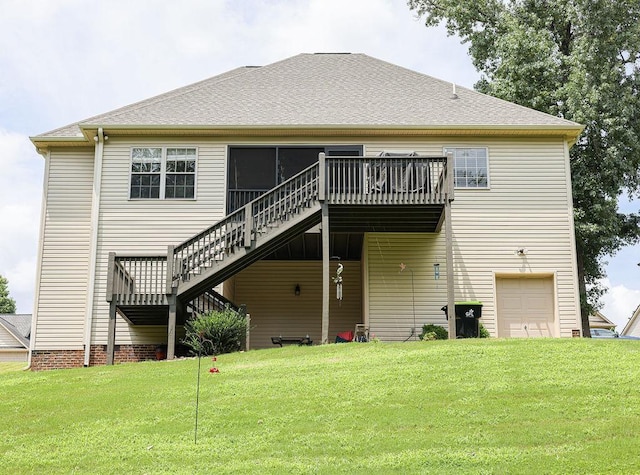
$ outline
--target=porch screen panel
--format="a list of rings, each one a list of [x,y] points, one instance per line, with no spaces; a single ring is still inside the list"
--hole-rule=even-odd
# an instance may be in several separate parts
[[[233,212],[272,188],[276,185],[276,149],[272,147],[234,147],[229,149],[228,176],[228,192],[227,213]]]
[[[278,165],[278,173],[279,183],[280,183],[295,175],[306,168],[317,162],[319,158],[319,153],[324,152],[324,148],[313,148],[309,147],[299,148],[288,148],[279,148]]]

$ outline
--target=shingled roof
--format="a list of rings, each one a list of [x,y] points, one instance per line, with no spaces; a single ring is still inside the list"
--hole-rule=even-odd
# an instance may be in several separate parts
[[[26,348],[29,348],[29,341],[31,330],[31,323],[32,315],[28,314],[0,314],[0,326],[4,327],[10,333]]]
[[[44,138],[81,137],[83,128],[161,129],[166,128],[285,128],[289,127],[392,128],[438,128],[481,127],[549,129],[581,130],[578,124],[457,86],[453,98],[453,84],[361,54],[301,54],[266,66],[239,68],[186,87],[34,137],[34,143]]]

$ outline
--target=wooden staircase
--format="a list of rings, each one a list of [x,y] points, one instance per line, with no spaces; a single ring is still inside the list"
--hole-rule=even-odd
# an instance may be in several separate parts
[[[169,316],[169,307],[181,301],[183,320],[186,307],[196,312],[196,302],[218,285],[253,263],[267,256],[293,238],[322,222],[322,205],[335,213],[335,228],[346,229],[352,225],[360,231],[415,231],[438,231],[445,202],[452,198],[450,178],[451,159],[446,157],[326,157],[320,153],[319,161],[221,220],[197,235],[176,246],[169,246],[166,255],[140,257],[109,254],[107,297],[113,312],[118,311],[131,325],[165,324]]]

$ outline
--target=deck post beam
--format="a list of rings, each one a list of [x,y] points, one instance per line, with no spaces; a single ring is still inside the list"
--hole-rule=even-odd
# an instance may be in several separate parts
[[[116,299],[112,299],[109,303],[109,318],[108,325],[107,346],[106,365],[114,365],[115,346],[116,326]]]
[[[168,322],[167,329],[167,360],[172,360],[175,356],[176,324],[177,302],[177,297],[175,292],[168,296],[169,308]]]
[[[319,155],[318,183],[318,198],[320,202],[325,202],[326,192],[326,157],[324,152],[320,152]]]
[[[172,245],[167,246],[167,262],[166,275],[165,294],[173,294],[173,285],[174,267],[175,263],[174,258],[174,251],[175,247]]]
[[[453,251],[452,218],[451,206],[454,199],[454,179],[453,154],[449,151],[446,155],[447,159],[446,168],[447,166],[447,190],[445,198],[445,222],[446,244],[447,286],[447,303],[448,329],[449,339],[456,339],[455,295],[455,289]]]
[[[329,291],[330,287],[329,282],[330,278],[329,273],[330,250],[329,241],[329,221],[328,204],[324,201],[321,205],[322,219],[321,223],[322,231],[322,327],[322,334],[321,343],[324,344],[328,343],[329,325],[329,314],[330,300]]]

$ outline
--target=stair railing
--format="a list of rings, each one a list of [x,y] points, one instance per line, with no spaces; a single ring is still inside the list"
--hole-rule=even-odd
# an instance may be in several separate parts
[[[211,267],[233,253],[238,249],[250,247],[257,236],[266,234],[296,214],[316,203],[318,199],[318,182],[319,164],[315,163],[263,195],[255,199],[197,235],[174,248],[169,247],[169,254],[171,274],[171,282],[167,281],[167,290],[177,282],[186,280],[206,268]]]
[[[187,304],[187,308],[193,312],[199,314],[204,314],[213,311],[222,311],[229,309],[237,313],[240,313],[240,307],[233,303],[233,302],[217,292],[213,289],[209,289],[201,295]]]

